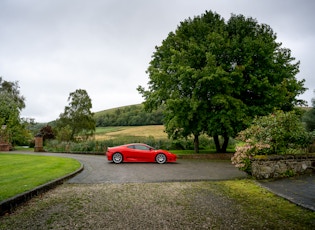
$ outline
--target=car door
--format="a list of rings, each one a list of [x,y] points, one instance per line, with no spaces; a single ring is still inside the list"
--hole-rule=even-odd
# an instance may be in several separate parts
[[[137,157],[136,154],[135,146],[133,145],[129,145],[125,147],[124,151],[124,155],[125,161],[135,161]]]
[[[152,151],[150,147],[145,145],[136,145],[134,146],[135,148],[135,153],[137,157],[138,160],[142,162],[145,162],[152,161]]]

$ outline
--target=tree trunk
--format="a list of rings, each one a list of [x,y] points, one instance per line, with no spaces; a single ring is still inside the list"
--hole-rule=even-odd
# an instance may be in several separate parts
[[[199,153],[199,135],[194,135],[194,151],[195,153]]]
[[[226,153],[227,145],[228,147],[229,137],[225,135],[224,137],[223,135],[224,141],[222,147],[221,147],[219,139],[219,136],[217,135],[215,135],[213,136],[216,148],[216,152],[219,153]]]
[[[224,142],[221,149],[221,153],[226,153],[227,148],[229,140],[229,137],[225,135],[224,136]]]
[[[219,153],[220,153],[220,148],[221,150],[220,146],[219,137],[218,135],[214,135],[213,137],[216,148],[216,152]]]

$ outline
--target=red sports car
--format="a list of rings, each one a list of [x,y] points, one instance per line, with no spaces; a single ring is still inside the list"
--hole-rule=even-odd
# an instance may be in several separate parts
[[[123,162],[156,162],[160,164],[162,164],[166,162],[175,162],[177,158],[177,156],[165,150],[156,150],[152,147],[148,145],[140,143],[131,143],[133,144],[129,144],[113,147],[108,148],[106,154],[108,161],[112,161],[117,164]]]

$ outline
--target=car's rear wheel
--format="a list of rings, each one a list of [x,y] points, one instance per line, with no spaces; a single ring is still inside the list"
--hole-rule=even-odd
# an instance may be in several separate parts
[[[156,155],[156,159],[155,157],[157,163],[161,164],[165,163],[167,159],[165,155],[161,153],[160,153]]]
[[[118,153],[114,153],[112,159],[114,163],[118,164],[122,162],[123,161],[123,157],[122,154],[117,152]]]

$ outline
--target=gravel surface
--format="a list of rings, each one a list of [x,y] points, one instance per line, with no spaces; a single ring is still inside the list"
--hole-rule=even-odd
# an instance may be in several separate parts
[[[91,185],[65,184],[39,197],[32,200],[12,214],[1,218],[0,221],[0,229],[104,229],[239,229],[244,227],[241,220],[247,215],[238,205],[228,198],[220,195],[215,183],[199,182],[176,182],[172,183],[140,183],[118,184],[97,184]]]

